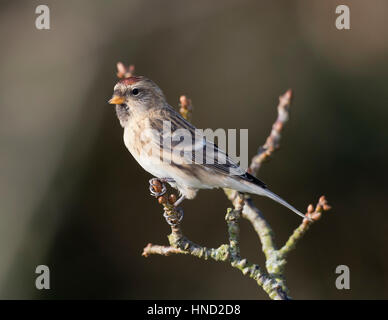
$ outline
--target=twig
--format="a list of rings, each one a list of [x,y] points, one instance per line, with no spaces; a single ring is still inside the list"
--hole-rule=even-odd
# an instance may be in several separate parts
[[[190,121],[192,116],[192,111],[193,109],[191,99],[187,98],[187,96],[183,95],[181,95],[179,100],[180,102],[179,106],[180,108],[179,110],[181,114],[186,120]]]
[[[272,127],[272,129],[263,146],[259,148],[258,153],[252,159],[248,171],[255,176],[261,167],[262,163],[269,159],[273,152],[279,148],[281,136],[281,133],[285,125],[289,118],[289,109],[292,98],[292,91],[290,88],[286,93],[280,96],[277,108],[278,113],[277,118]],[[245,206],[243,212],[243,217],[250,221],[259,237],[262,244],[262,249],[267,259],[270,259],[271,256],[276,249],[274,239],[274,234],[271,227],[262,214],[259,209],[255,207],[250,196],[245,196]],[[226,190],[227,197],[233,202],[238,195],[237,192]]]
[[[321,217],[323,212],[331,209],[326,200],[325,196],[321,196],[315,209],[312,204],[309,205],[307,211],[306,216],[310,217],[312,221],[307,220],[309,219],[304,219],[300,226],[294,230],[294,231],[287,241],[285,245],[279,250],[279,254],[282,259],[285,259],[291,250],[295,249],[296,245],[301,239],[310,227],[313,222],[318,221]]]
[[[181,254],[185,253],[184,251],[174,247],[170,246],[154,245],[150,243],[143,249],[143,251],[142,256],[147,257],[151,255],[152,254],[157,254],[161,255],[168,256],[172,254]]]
[[[251,164],[249,168],[250,173],[256,175],[262,164],[262,163],[268,159],[272,155],[275,150],[279,148],[281,133],[285,123],[289,120],[289,108],[291,103],[292,97],[292,91],[290,88],[287,92],[279,97],[279,103],[277,108],[278,116],[272,127],[272,130],[265,143],[262,147],[260,147],[257,155],[252,158]]]
[[[135,66],[133,65],[129,65],[127,68],[122,62],[118,62],[117,65],[117,74],[116,74],[118,78],[127,78],[133,76],[135,71]]]
[[[245,204],[242,216],[250,221],[259,237],[262,244],[262,249],[266,258],[266,268],[269,273],[275,277],[287,293],[288,289],[285,283],[284,272],[286,261],[285,259],[290,251],[294,249],[297,243],[307,231],[312,223],[318,220],[323,212],[331,209],[323,195],[320,199],[315,211],[313,206],[309,205],[306,215],[313,220],[304,219],[300,226],[295,230],[286,243],[279,251],[277,248],[274,239],[274,234],[270,226],[259,209],[255,207],[250,196],[245,196]],[[259,150],[257,155],[253,157],[249,170],[251,173],[256,175],[262,164],[269,159],[273,152],[279,148],[280,143],[281,133],[285,124],[289,118],[289,109],[292,97],[292,91],[288,90],[285,94],[279,97],[278,111],[278,115],[276,120],[272,127],[271,133],[266,140],[265,144]],[[228,197],[231,201],[235,201],[237,194],[236,192],[233,193],[227,193]]]

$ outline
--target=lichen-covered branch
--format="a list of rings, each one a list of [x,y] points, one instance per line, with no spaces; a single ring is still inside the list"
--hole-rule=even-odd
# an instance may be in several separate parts
[[[163,216],[171,227],[171,233],[168,237],[169,242],[168,246],[149,244],[143,249],[143,256],[148,257],[153,254],[168,256],[174,254],[182,254],[191,255],[205,260],[210,259],[221,262],[229,262],[232,267],[240,270],[243,274],[255,280],[259,286],[263,288],[271,299],[281,300],[290,299],[284,275],[287,255],[293,250],[312,224],[321,218],[323,212],[331,209],[323,195],[315,207],[309,204],[306,215],[311,220],[305,219],[294,231],[284,245],[279,250],[275,243],[274,232],[262,213],[254,204],[250,196],[241,194],[234,190],[224,189],[226,195],[233,205],[233,209],[229,207],[225,217],[228,233],[228,243],[222,244],[217,248],[208,248],[195,243],[184,236],[181,226],[183,215],[183,210],[173,204],[178,200],[175,194],[167,195],[164,182],[153,178],[150,182],[150,193],[155,196],[163,207]],[[274,151],[279,148],[282,130],[289,117],[289,111],[293,91],[289,90],[279,97],[279,103],[277,108],[278,114],[271,131],[264,144],[253,158],[248,171],[255,176],[264,162],[270,158]],[[239,238],[240,231],[239,222],[240,217],[247,219],[252,225],[260,240],[266,260],[265,270],[256,264],[250,262],[241,256]],[[182,95],[179,100],[179,111],[185,119],[190,120],[192,113],[192,104],[190,99]],[[134,75],[134,66],[125,67],[122,63],[117,63],[117,76],[120,78]]]
[[[279,256],[283,259],[285,259],[291,250],[295,249],[296,245],[301,239],[310,227],[312,223],[319,220],[321,217],[323,212],[331,209],[330,204],[329,206],[325,197],[326,196],[321,196],[318,202],[318,204],[314,207],[311,203],[308,207],[306,215],[311,218],[311,221],[305,218],[298,228],[296,228],[283,247],[279,251]]]
[[[255,207],[251,198],[247,197],[245,200],[245,205],[243,209],[242,216],[249,221],[258,235],[260,239],[262,246],[262,250],[268,260],[275,250],[274,235],[272,229],[269,224],[264,218],[262,214],[259,209]]]
[[[257,154],[252,158],[250,166],[247,171],[256,176],[263,163],[270,158],[274,151],[278,149],[280,145],[281,133],[285,125],[289,118],[289,108],[291,104],[292,96],[292,91],[290,88],[288,91],[279,97],[279,103],[277,107],[278,114],[277,118],[272,127],[272,129],[263,146],[260,147]],[[270,226],[259,209],[255,207],[250,196],[246,195],[245,198],[245,206],[243,212],[243,217],[250,221],[259,237],[262,244],[262,249],[267,259],[271,257],[276,250],[274,238],[274,234]],[[239,195],[236,191],[225,189],[225,192],[230,201],[234,202]]]
[[[210,248],[204,247],[191,241],[184,236],[182,230],[180,223],[171,225],[171,233],[168,237],[170,246],[164,246],[148,244],[143,250],[143,256],[147,257],[152,254],[157,254],[167,256],[174,254],[189,254],[198,258],[207,259],[212,259],[221,262],[229,261],[231,266],[239,270],[244,274],[255,280],[265,291],[272,299],[280,300],[284,300],[289,298],[278,281],[264,271],[256,264],[250,262],[240,257],[239,236],[239,226],[238,222],[241,212],[237,210],[228,209],[225,219],[227,223],[229,238],[229,244],[223,244],[217,248]],[[179,213],[174,211],[174,208],[170,207],[168,204],[164,204],[166,209],[171,211],[168,216],[173,216]]]

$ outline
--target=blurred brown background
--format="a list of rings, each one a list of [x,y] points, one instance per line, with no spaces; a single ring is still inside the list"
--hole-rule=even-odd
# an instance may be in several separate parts
[[[35,8],[41,1],[1,1],[0,6],[0,141],[2,153],[0,160],[0,298],[96,298],[263,299],[268,297],[254,282],[225,264],[182,256],[142,258],[142,248],[149,242],[165,244],[169,231],[158,204],[148,194],[148,173],[143,171],[126,150],[122,141],[122,132],[112,107],[106,103],[115,85],[116,61],[135,64],[137,71],[158,83],[172,105],[177,105],[179,95],[184,93],[192,97],[195,109],[193,123],[200,128],[248,128],[250,157],[264,141],[276,116],[277,97],[290,87],[296,92],[291,117],[284,134],[281,149],[261,170],[260,177],[277,193],[302,210],[324,193],[334,208],[307,235],[289,257],[286,276],[293,297],[299,299],[388,299],[387,212],[387,120],[388,30],[387,25],[388,1],[357,1],[91,1],[45,1],[51,10],[51,31],[37,30]],[[225,210],[230,205],[220,190],[200,192],[195,201],[186,201],[183,227],[189,239],[208,246],[216,246],[226,241]],[[257,196],[255,200],[273,226],[280,246],[300,221],[298,217],[272,201]],[[263,265],[264,261],[256,235],[247,222],[242,222],[242,254]],[[335,28],[335,7],[340,4],[349,4],[351,12],[351,30],[341,32]],[[46,263],[51,269],[51,290],[35,290],[35,266]],[[334,269],[341,264],[349,265],[351,273],[351,290],[336,290]]]

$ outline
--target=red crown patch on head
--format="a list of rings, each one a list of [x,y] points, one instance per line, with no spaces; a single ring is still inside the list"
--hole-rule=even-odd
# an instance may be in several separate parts
[[[130,76],[132,77],[125,78],[120,80],[119,82],[124,84],[127,85],[131,85],[136,83],[142,79],[141,77],[135,76]]]

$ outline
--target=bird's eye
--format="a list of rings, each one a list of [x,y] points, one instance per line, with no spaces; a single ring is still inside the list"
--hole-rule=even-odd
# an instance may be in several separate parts
[[[131,93],[134,95],[138,95],[139,91],[137,88],[134,88]]]

